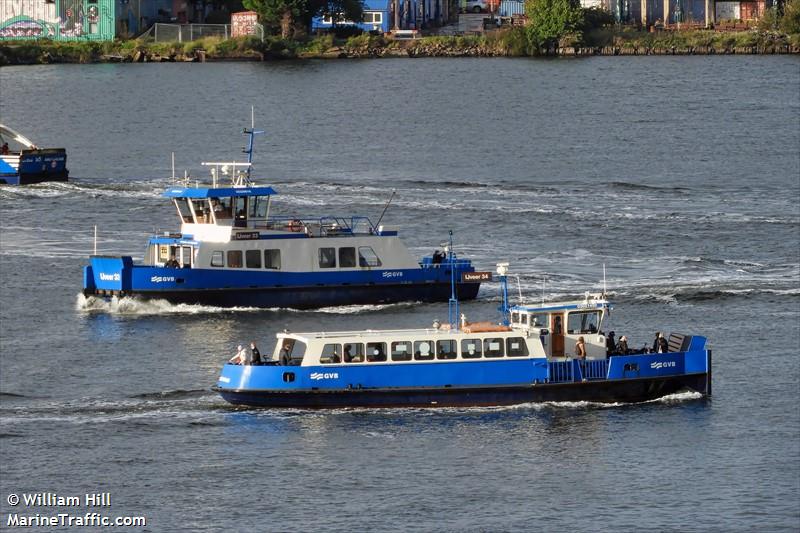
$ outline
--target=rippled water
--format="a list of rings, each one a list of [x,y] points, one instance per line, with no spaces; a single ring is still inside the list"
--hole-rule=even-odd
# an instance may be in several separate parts
[[[146,515],[149,531],[189,530],[634,531],[775,531],[800,529],[800,367],[796,354],[800,337],[800,61],[792,57],[656,57],[549,61],[448,59],[241,64],[6,67],[0,70],[0,119],[43,145],[67,147],[72,183],[0,189],[0,322],[0,422],[2,518],[11,510],[4,499],[11,492],[112,492],[114,514]],[[639,405],[544,404],[492,409],[275,411],[232,409],[208,390],[237,343],[255,338],[266,347],[277,330],[412,327],[447,315],[443,305],[412,304],[299,311],[213,308],[127,300],[106,302],[80,297],[81,274],[98,225],[100,253],[141,255],[148,233],[176,228],[175,211],[159,197],[170,172],[170,152],[176,152],[176,167],[201,175],[200,161],[236,157],[252,105],[268,136],[260,138],[255,160],[261,177],[280,192],[275,204],[280,213],[358,213],[377,218],[393,189],[398,193],[383,222],[398,227],[415,254],[429,253],[454,230],[457,249],[485,269],[504,259],[520,277],[514,288],[526,301],[574,296],[601,286],[603,264],[615,308],[611,327],[641,345],[658,329],[708,335],[714,352],[714,399],[686,393]],[[463,309],[470,318],[493,318],[498,299],[496,285],[489,284]]]

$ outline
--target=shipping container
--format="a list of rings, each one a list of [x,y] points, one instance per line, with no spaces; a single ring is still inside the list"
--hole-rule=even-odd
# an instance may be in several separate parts
[[[740,9],[740,2],[716,2],[716,21],[731,20],[741,20]]]
[[[743,1],[740,5],[740,15],[742,20],[755,20],[760,18],[763,14],[765,10],[765,2],[763,1]]]
[[[517,15],[521,15],[525,13],[525,9],[524,2],[517,0],[502,0],[498,14],[504,17],[511,17]]]
[[[113,40],[115,36],[115,0],[0,0],[0,40],[48,38],[59,41],[82,40]]]

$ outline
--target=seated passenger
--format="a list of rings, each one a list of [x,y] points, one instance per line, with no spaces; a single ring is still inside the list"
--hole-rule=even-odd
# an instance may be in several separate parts
[[[229,363],[238,365],[242,365],[246,364],[247,360],[247,354],[242,345],[240,344],[237,348],[237,352],[229,361]]]
[[[609,356],[615,353],[616,348],[615,335],[615,331],[610,331],[606,337],[606,347],[607,355]]]
[[[353,361],[350,345],[345,345],[344,348],[343,354],[343,358],[344,362],[349,363]]]
[[[288,341],[284,343],[284,344],[279,354],[279,364],[282,366],[288,366],[291,361],[290,355],[292,346],[290,342]]]

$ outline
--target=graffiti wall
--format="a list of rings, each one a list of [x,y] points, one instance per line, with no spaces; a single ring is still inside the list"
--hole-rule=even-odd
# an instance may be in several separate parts
[[[80,39],[101,40],[114,39],[114,0],[0,0],[0,39],[29,39],[48,38],[56,40],[75,40]]]

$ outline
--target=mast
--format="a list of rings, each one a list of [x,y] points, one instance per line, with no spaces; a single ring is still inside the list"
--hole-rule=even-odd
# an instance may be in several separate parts
[[[448,313],[451,330],[455,331],[459,331],[459,318],[458,301],[456,295],[455,266],[455,255],[453,249],[453,234],[452,230],[449,230],[448,260],[451,274],[451,296],[448,302]]]
[[[243,134],[248,136],[248,142],[247,147],[242,151],[247,154],[247,161],[249,165],[247,166],[246,175],[247,182],[250,183],[254,144],[255,135],[264,134],[264,130],[255,130],[254,109],[255,108],[251,107],[251,128],[246,128],[243,130]]]
[[[509,317],[508,290],[508,279],[507,275],[509,263],[505,262],[506,263],[498,263],[496,269],[500,282],[501,300],[502,298],[501,305],[497,308],[501,312],[503,325],[508,326],[510,322]]]

